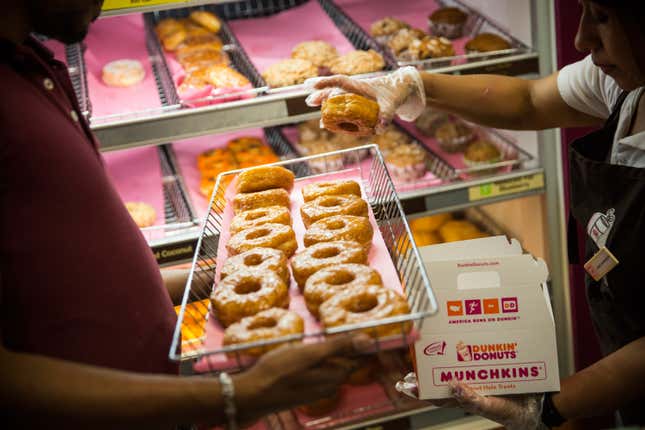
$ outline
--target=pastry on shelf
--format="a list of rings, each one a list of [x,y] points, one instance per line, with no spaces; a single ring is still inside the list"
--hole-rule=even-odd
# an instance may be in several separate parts
[[[476,136],[472,128],[460,121],[446,121],[436,129],[435,137],[438,142],[440,147],[445,151],[450,153],[461,152],[465,151],[469,144]]]
[[[420,29],[413,28],[411,29],[405,28],[400,30],[388,41],[387,45],[394,54],[396,56],[400,55],[404,51],[408,50],[409,46],[416,40],[420,40],[428,35]]]
[[[109,62],[102,68],[102,80],[106,85],[114,87],[129,87],[137,84],[143,80],[145,76],[145,71],[140,61],[129,59],[122,59]]]
[[[205,28],[214,33],[217,33],[221,27],[221,23],[219,19],[213,14],[207,11],[199,10],[195,10],[189,15],[190,19]]]
[[[388,154],[398,146],[407,144],[411,142],[410,137],[405,133],[401,131],[393,125],[389,125],[383,133],[373,136],[372,141],[378,145],[379,149],[385,157]]]
[[[318,155],[332,153],[323,157],[320,157],[307,161],[313,172],[318,173],[332,172],[343,168],[343,156],[340,154],[334,154],[339,148],[331,142],[327,141],[314,141],[317,143],[307,146],[307,155]]]
[[[506,39],[496,34],[490,33],[480,33],[466,43],[465,48],[467,53],[480,53],[510,49],[512,45]]]
[[[154,208],[150,205],[144,202],[126,202],[125,205],[130,215],[138,227],[142,228],[152,226],[156,221],[156,212]]]
[[[449,213],[443,213],[439,214],[433,215],[413,219],[409,221],[410,226],[413,233],[431,232],[435,232],[444,224],[452,219],[452,215]]]
[[[481,230],[474,224],[466,220],[451,220],[443,224],[439,229],[439,235],[444,242],[450,242],[474,239],[488,237],[489,235]]]
[[[425,175],[427,168],[426,162],[427,154],[418,144],[411,143],[409,144],[399,145],[387,153],[385,160],[388,170],[394,180],[405,182],[410,182]]]
[[[328,67],[331,61],[338,57],[338,52],[334,46],[324,41],[308,41],[300,43],[293,48],[291,55],[292,58],[306,60],[310,62],[317,67]]]
[[[409,45],[407,51],[401,57],[411,61],[431,59],[447,57],[451,57],[456,54],[451,42],[447,39],[442,37],[427,36],[421,39],[413,40]],[[450,64],[446,61],[446,65]]]
[[[441,111],[431,108],[426,108],[420,116],[415,121],[416,128],[423,134],[430,137],[435,137],[437,129],[450,120],[449,115]]]
[[[464,162],[468,168],[477,168],[492,164],[498,163],[504,159],[499,148],[493,143],[484,139],[480,139],[469,144],[464,153]],[[479,169],[468,173],[483,175],[494,173],[497,169]]]
[[[376,72],[382,70],[385,66],[385,62],[382,56],[377,52],[371,49],[367,51],[358,50],[352,51],[331,61],[330,66],[330,72],[334,74],[355,75]]]
[[[443,243],[441,237],[435,232],[418,232],[412,233],[417,247],[421,247]]]
[[[270,87],[280,87],[302,84],[306,79],[318,76],[318,69],[314,64],[307,60],[291,58],[293,59],[286,59],[271,65],[261,75]]]
[[[410,28],[410,26],[406,23],[393,17],[386,17],[382,19],[377,21],[371,24],[370,33],[375,39],[381,43],[385,43],[400,30],[403,29]]]
[[[431,33],[436,36],[440,36],[452,39],[458,38],[462,36],[464,27],[469,16],[459,8],[451,7],[445,7],[435,10],[429,17],[429,25]]]

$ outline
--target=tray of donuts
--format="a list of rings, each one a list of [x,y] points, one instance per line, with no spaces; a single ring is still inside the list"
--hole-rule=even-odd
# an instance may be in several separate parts
[[[432,149],[397,123],[393,123],[382,134],[364,137],[341,133],[334,133],[320,127],[320,121],[315,119],[292,126],[282,127],[282,134],[295,151],[302,155],[328,154],[324,157],[309,161],[312,172],[317,173],[336,170],[340,166],[371,162],[365,158],[369,155],[368,151],[354,151],[344,154],[336,151],[354,148],[371,143],[377,144],[398,193],[440,185],[457,177],[457,171]]]
[[[266,90],[266,84],[252,64],[226,21],[218,17],[213,6],[206,5],[198,8],[176,9],[149,13],[144,15],[149,50],[166,66],[158,68],[158,72],[170,75],[162,77],[161,82],[171,88],[163,88],[166,94],[176,94],[181,103],[187,106],[198,106],[254,97]]]
[[[412,65],[425,69],[452,66],[489,59],[529,52],[530,48],[487,17],[457,0],[436,0],[424,2],[403,2],[379,5],[375,7],[371,2],[355,2],[340,0],[338,4],[390,54],[387,58],[394,59],[392,66]]]
[[[375,144],[354,149],[370,152],[371,166],[352,166],[322,174],[310,175],[299,166],[314,156],[220,174],[195,255],[186,297],[210,295],[210,307],[202,309],[207,315],[202,344],[175,358],[205,356],[194,364],[196,373],[242,367],[259,355],[286,341],[323,341],[325,336],[347,331],[362,330],[375,338],[377,349],[390,349],[409,344],[413,340],[424,317],[436,312],[436,303],[418,251],[414,248],[404,215]],[[174,339],[177,347],[180,343],[180,326]],[[188,322],[180,318],[179,326]]]

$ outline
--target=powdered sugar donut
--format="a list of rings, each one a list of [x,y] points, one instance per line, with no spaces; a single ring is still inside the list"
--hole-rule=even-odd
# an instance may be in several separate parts
[[[135,85],[142,81],[145,76],[145,71],[140,61],[128,59],[123,59],[110,62],[103,67],[102,74],[103,81],[106,85],[116,87],[127,87]]]

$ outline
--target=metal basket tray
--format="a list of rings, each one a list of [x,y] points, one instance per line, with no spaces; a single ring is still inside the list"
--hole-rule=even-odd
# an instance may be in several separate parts
[[[245,350],[288,341],[298,341],[305,337],[313,341],[322,341],[325,335],[361,330],[365,330],[387,324],[401,324],[401,334],[399,338],[376,339],[376,349],[384,349],[390,341],[406,344],[411,340],[404,328],[406,323],[412,323],[414,330],[419,330],[425,317],[437,312],[437,304],[420,256],[413,240],[399,200],[380,153],[376,144],[320,155],[272,163],[292,170],[298,178],[308,177],[308,170],[302,167],[308,161],[332,155],[341,155],[343,159],[352,159],[352,153],[357,155],[362,151],[369,151],[369,168],[348,164],[342,168],[326,173],[350,172],[360,177],[366,196],[400,281],[404,287],[411,313],[381,320],[325,329],[312,333],[225,347],[207,348],[201,331],[209,313],[208,298],[212,290],[216,267],[218,244],[223,220],[225,187],[226,179],[231,178],[242,170],[219,174],[210,204],[210,210],[205,220],[193,261],[169,355],[170,359],[182,361],[225,352],[234,362],[225,368],[239,370],[247,365],[240,353]],[[191,338],[182,343],[182,332]],[[220,367],[209,371],[224,370]]]
[[[221,16],[218,12],[218,6],[206,5],[195,8],[176,9],[146,13],[144,17],[146,36],[150,57],[155,59],[155,63],[161,63],[155,73],[159,73],[160,77],[157,81],[160,85],[160,94],[164,94],[171,99],[186,104],[206,103],[238,96],[252,96],[265,92],[268,87],[259,73],[254,67],[240,43],[226,22],[221,20],[221,28],[217,35],[221,38],[224,45],[224,50],[228,55],[231,61],[231,66],[246,77],[255,88],[217,96],[211,96],[196,100],[184,101],[180,100],[166,61],[166,55],[154,30],[157,23],[161,20],[167,18],[186,18],[192,10],[206,10]]]

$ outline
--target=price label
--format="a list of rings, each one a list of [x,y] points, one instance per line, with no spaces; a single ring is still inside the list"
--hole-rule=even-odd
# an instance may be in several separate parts
[[[531,175],[507,180],[488,183],[470,187],[468,188],[469,201],[475,201],[507,195],[520,193],[544,188],[544,175],[541,173]]]
[[[185,3],[187,0],[105,0],[102,9],[105,10],[121,9],[126,8],[132,8],[162,4],[175,3]]]

